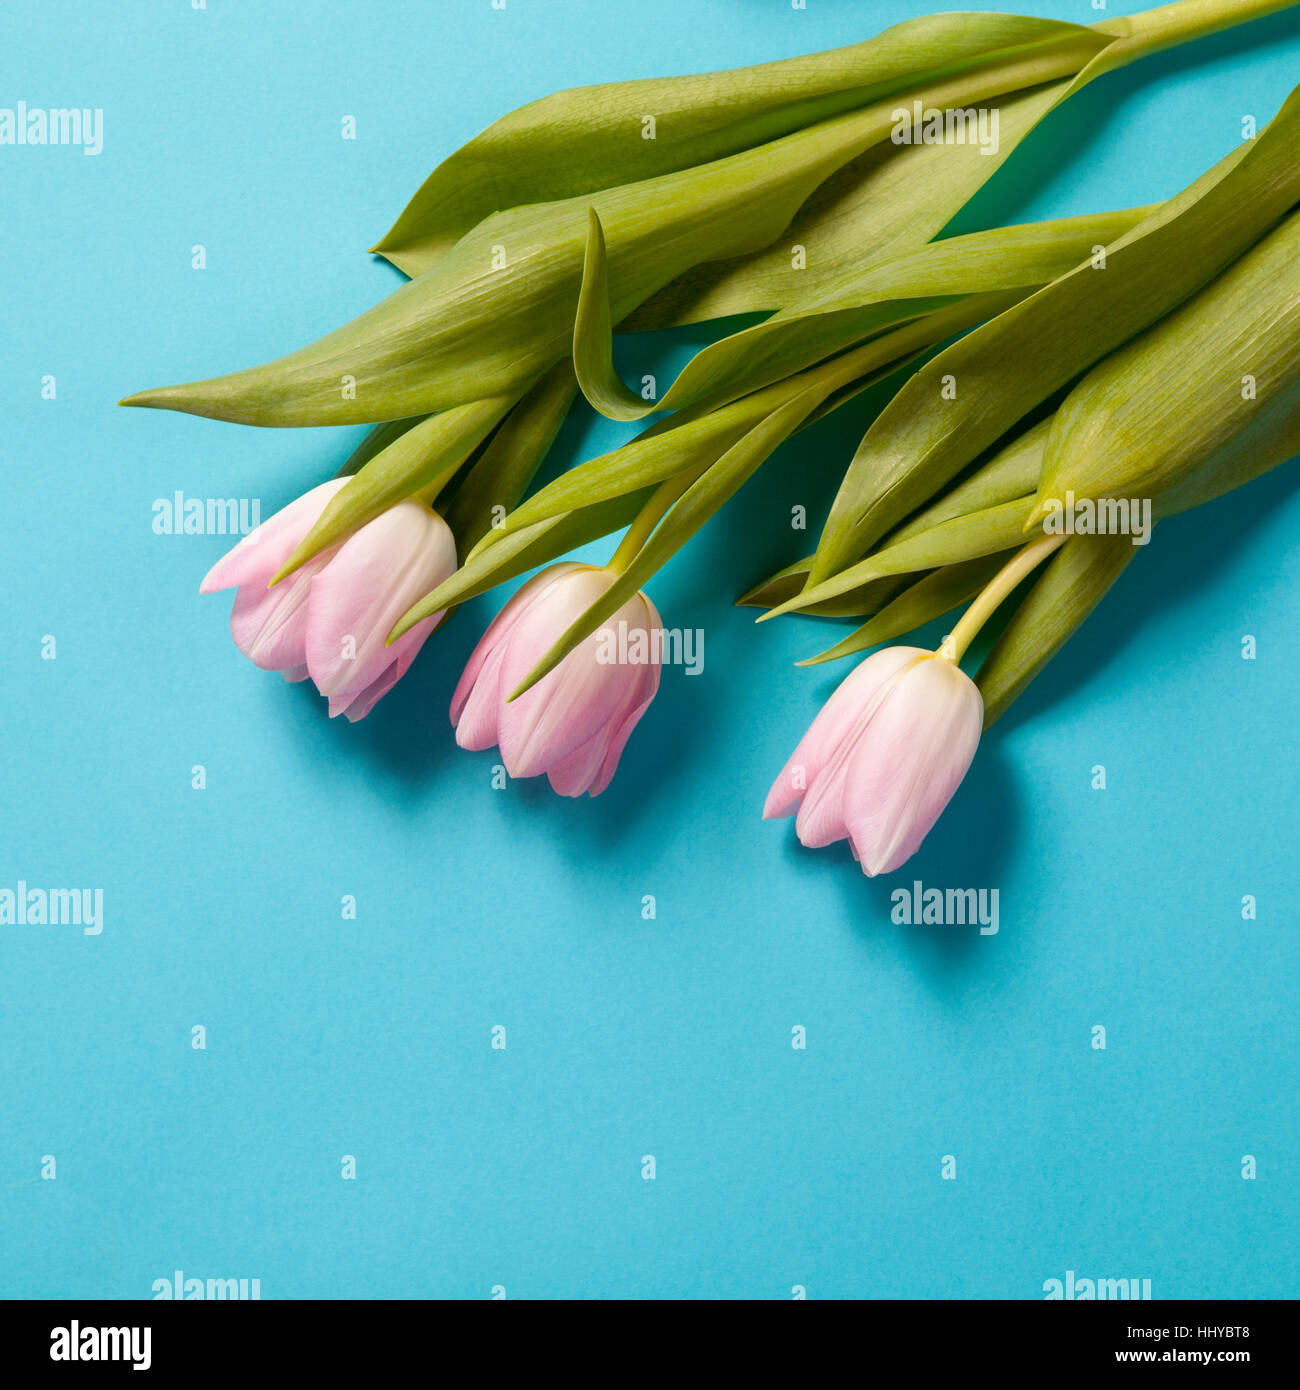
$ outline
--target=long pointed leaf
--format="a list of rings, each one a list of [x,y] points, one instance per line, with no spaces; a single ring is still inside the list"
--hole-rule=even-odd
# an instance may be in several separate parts
[[[986,319],[1017,297],[1016,291],[969,296],[901,326],[833,359],[713,410],[692,407],[683,415],[660,422],[626,445],[570,470],[527,500],[506,522],[506,531],[629,489],[660,482],[682,471],[694,461],[716,457],[780,405],[815,385],[820,393],[819,406],[805,420],[811,422],[833,398],[835,405],[892,373],[927,348]]]
[[[952,610],[971,599],[991,580],[1005,562],[1010,551],[1002,551],[970,560],[943,566],[923,576],[846,638],[820,654],[796,664],[810,666],[838,659],[893,640]]]
[[[806,126],[883,99],[904,88],[1028,50],[1064,48],[1073,70],[1107,47],[1110,36],[1054,21],[999,14],[941,14],[906,21],[856,45],[770,63],[700,75],[604,84],[561,91],[509,113],[443,162],[427,179],[388,234],[373,248],[411,275],[424,271],[485,216],[515,206],[570,198],[712,162],[782,137]]]
[[[352,476],[374,457],[426,417],[416,416],[387,422],[373,427],[336,473],[336,477]]]
[[[405,432],[364,465],[328,503],[318,520],[271,582],[277,583],[323,551],[337,544],[391,506],[451,476],[515,402],[509,397],[493,397],[430,416]]]
[[[975,513],[954,517],[875,553],[818,584],[811,582],[800,594],[757,618],[760,623],[846,593],[885,575],[911,572],[975,558],[1010,548],[1023,538],[1023,524],[1031,499],[1021,498]]]
[[[783,404],[756,425],[688,488],[607,591],[571,624],[508,697],[513,700],[555,668],[569,652],[623,606],[750,476],[783,441],[789,438],[821,397],[815,385]]]
[[[884,538],[874,552],[916,536],[948,521],[1030,495],[1037,486],[1050,420],[1042,421],[1010,441],[966,479],[917,512]],[[816,558],[809,556],[783,568],[737,600],[737,605],[776,608],[796,598],[804,588]],[[804,614],[819,616],[853,616],[877,611],[875,600],[881,580],[867,580],[867,591],[851,590],[800,609]]]
[[[574,331],[574,360],[580,385],[589,402],[608,417],[627,421],[704,402],[715,406],[765,386],[874,335],[952,303],[961,296],[1019,289],[1027,293],[1068,271],[1090,255],[1096,245],[1110,242],[1139,223],[1153,209],[1137,209],[1001,228],[936,242],[893,260],[856,266],[826,283],[813,298],[800,298],[765,322],[722,339],[695,354],[663,398],[647,401],[624,385],[614,368],[605,243],[599,217],[591,211],[582,285]]]
[[[817,583],[850,563],[913,508],[1054,391],[1195,292],[1284,215],[1300,196],[1300,97],[1293,95],[1269,127],[1109,248],[1104,270],[1084,267],[1066,275],[955,344],[920,370],[876,420],[853,459],[823,533],[812,579]],[[946,399],[941,386],[947,377],[956,385],[956,399]]]
[[[642,492],[621,496],[583,510],[548,519],[510,535],[497,546],[472,556],[443,584],[415,604],[400,620],[387,639],[390,644],[425,617],[469,600],[533,568],[551,562],[567,552],[628,526],[652,492],[648,489]]]
[[[781,234],[810,193],[836,170],[890,134],[902,93],[709,164],[561,201],[521,206],[493,214],[463,236],[445,257],[352,323],[281,359],[231,375],[135,394],[122,404],[173,409],[250,424],[284,426],[371,422],[450,407],[479,397],[518,390],[567,353],[579,295],[589,207],[597,209],[608,243],[613,320],[620,320],[656,290],[699,261],[730,258],[766,246]],[[940,108],[958,107],[1067,74],[1097,51],[1098,37],[1090,30],[1035,21],[1042,39],[989,54],[954,72],[927,73],[913,93]]]
[[[517,504],[550,449],[578,391],[571,364],[565,360],[545,374],[504,419],[445,506],[439,506],[456,539],[458,554],[467,554],[489,530],[496,515],[503,517]]]
[[[748,256],[696,265],[638,307],[620,326],[623,331],[645,331],[737,314],[777,309],[823,287],[866,262],[890,257],[938,235],[1050,112],[1094,79],[1156,51],[1290,7],[1296,0],[1241,0],[1233,6],[1169,4],[1134,16],[1108,18],[1093,26],[1093,33],[1111,40],[1069,77],[981,104],[999,114],[998,148],[966,159],[971,151],[940,144],[886,144],[875,147],[827,180],[802,208],[780,242]]]
[[[1070,393],[1055,416],[1046,447],[1033,522],[1072,493],[1079,498],[1150,498],[1181,482],[1245,430],[1276,409],[1294,415],[1300,389],[1300,211],[1288,217],[1194,297],[1102,361]]]

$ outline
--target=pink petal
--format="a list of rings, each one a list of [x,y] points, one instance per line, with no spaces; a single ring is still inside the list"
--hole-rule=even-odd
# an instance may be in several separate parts
[[[328,700],[329,718],[334,718],[342,714],[351,722],[356,722],[365,717],[377,702],[396,684],[402,673],[395,661],[365,690],[357,693],[331,696]]]
[[[454,540],[444,520],[422,503],[408,500],[395,505],[351,535],[313,582],[306,628],[306,660],[318,689],[327,697],[365,690],[386,671],[394,658],[386,639],[400,617],[417,601],[448,577],[456,568]],[[433,626],[443,616],[437,613],[430,620]]]
[[[425,642],[441,621],[443,613],[439,612],[431,615],[418,623],[385,649],[390,661],[380,669],[385,672],[395,666],[397,671],[395,679],[399,679],[406,674]],[[372,679],[365,684],[351,683],[337,694],[345,698],[356,695],[369,688],[374,683]],[[370,663],[371,671],[380,665],[377,661]]]
[[[617,768],[626,744],[633,730],[648,709],[658,691],[661,677],[661,668],[657,662],[643,667],[644,674],[639,687],[635,689],[627,708],[614,728],[612,735],[608,740],[605,756],[599,773],[590,789],[591,797],[599,796],[608,786]],[[651,630],[663,627],[658,613],[648,596],[641,594],[647,609],[647,621]]]
[[[393,688],[409,669],[419,651],[442,617],[440,613],[425,619],[410,629],[389,648],[395,659],[369,685],[358,691],[349,690],[329,697],[329,711],[331,719],[342,713],[353,723],[367,716],[378,701]]]
[[[598,796],[607,788],[617,769],[624,748],[631,733],[652,702],[658,686],[658,667],[654,667],[655,675],[654,687],[648,696],[634,707],[621,723],[610,740],[601,768],[590,790],[591,797]]]
[[[600,772],[606,749],[606,732],[602,729],[586,742],[547,770],[547,775],[552,788],[559,796],[578,797],[586,792]]]
[[[237,646],[255,664],[264,670],[281,670],[306,666],[305,646],[309,601],[313,579],[329,561],[327,555],[313,560],[273,588],[267,588],[264,582],[253,581],[238,588],[231,614],[231,632]]]
[[[594,787],[593,795],[604,789],[612,775],[626,738],[658,688],[659,672],[657,664],[607,664],[597,659],[605,643],[602,629],[590,635],[551,672],[516,701],[507,704],[505,699],[576,618],[605,593],[616,577],[608,570],[570,563],[546,571],[512,599],[479,643],[453,698],[452,716],[460,746],[480,749],[497,743],[512,777],[548,774],[556,792],[574,797]],[[631,631],[659,627],[659,616],[645,595],[636,594],[604,625],[616,632],[621,621]]]
[[[506,635],[533,605],[545,590],[565,574],[588,567],[571,562],[566,562],[548,568],[535,575],[516,591],[489,625],[472,652],[452,697],[450,716],[453,726],[459,722],[464,705],[490,654],[500,646]]]
[[[516,701],[503,705],[499,721],[500,746],[505,764],[514,778],[538,775],[568,755],[614,718],[641,674],[637,666],[600,663],[596,657],[603,643],[599,632],[590,634],[552,671]],[[502,673],[503,697],[508,697],[571,622],[603,594],[615,578],[605,570],[570,575],[549,590],[513,630],[507,643]],[[616,630],[620,620],[632,626],[644,620],[644,608],[635,594],[605,625]]]
[[[587,790],[593,798],[606,789],[615,772],[624,747],[633,729],[650,705],[659,687],[661,671],[659,663],[649,662],[636,668],[639,673],[637,682],[630,686],[622,708],[611,720],[600,728],[589,741],[548,770],[548,777],[554,790],[563,795],[576,796]],[[658,615],[644,595],[640,596],[659,626]],[[582,769],[580,777],[575,774],[578,767]]]
[[[284,507],[243,538],[212,567],[201,583],[200,593],[209,593],[230,587],[255,584],[263,587],[286,561],[317,520],[330,500],[349,479],[333,479],[312,489]]]
[[[458,720],[455,724],[455,739],[460,747],[473,751],[480,751],[497,745],[499,716],[504,697],[501,687],[501,671],[505,655],[504,646],[496,646],[489,652],[477,678],[462,703]]]
[[[931,657],[931,653],[910,647],[909,658],[872,691],[849,732],[833,749],[830,757],[808,789],[796,819],[796,835],[806,847],[819,848],[844,838],[848,833],[845,802],[849,789],[855,749],[869,736],[873,721],[911,669]]]
[[[866,875],[892,872],[914,854],[965,776],[978,746],[984,706],[977,687],[955,664],[935,656],[906,671],[887,696],[852,753],[845,785],[845,815],[853,845]]]
[[[788,816],[799,804],[842,742],[850,733],[871,703],[875,693],[903,667],[918,656],[928,654],[916,647],[886,647],[874,653],[856,666],[834,691],[811,724],[769,792],[763,811],[764,819]],[[795,776],[800,768],[803,772],[802,779]]]

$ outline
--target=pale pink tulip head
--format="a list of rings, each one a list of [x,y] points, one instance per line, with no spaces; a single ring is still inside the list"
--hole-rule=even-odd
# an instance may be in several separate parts
[[[984,709],[979,690],[955,663],[933,652],[911,647],[890,647],[871,654],[841,683],[813,722],[768,795],[763,817],[786,816],[797,810],[796,832],[803,845],[819,848],[847,837],[865,874],[891,873],[914,854],[963,779],[978,746]]]
[[[547,775],[554,790],[565,796],[598,795],[609,785],[629,735],[653,699],[659,686],[661,643],[650,640],[660,627],[659,615],[650,600],[640,591],[535,685],[512,702],[507,698],[573,621],[605,593],[618,576],[608,569],[563,562],[536,575],[511,598],[477,644],[452,698],[451,717],[459,746],[477,751],[497,745],[511,777]]]
[[[267,585],[309,531],[346,479],[337,479],[317,487],[278,512],[219,561],[203,581],[201,592],[238,587],[230,624],[236,644],[258,667],[280,671],[290,682],[310,678],[329,700],[330,717],[343,714],[353,721],[363,718],[406,672],[420,648],[443,615],[438,612],[420,622],[389,647],[386,639],[398,620],[413,604],[449,577],[456,567],[455,542],[444,520],[422,501],[401,501],[269,589]]]

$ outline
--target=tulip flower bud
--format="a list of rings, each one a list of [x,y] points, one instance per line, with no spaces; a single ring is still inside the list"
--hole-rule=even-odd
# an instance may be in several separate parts
[[[608,569],[564,562],[538,574],[514,595],[478,642],[452,698],[451,717],[459,746],[475,751],[498,745],[511,777],[547,775],[554,790],[564,796],[599,795],[609,784],[629,735],[653,699],[659,685],[661,651],[654,641],[644,641],[646,661],[620,663],[601,660],[610,645],[597,631],[580,643],[548,674],[512,702],[509,695],[572,622],[602,596],[618,576]],[[650,635],[661,626],[658,612],[644,593],[638,592],[608,621],[608,630]],[[643,644],[631,640],[618,648],[637,653]]]
[[[961,782],[973,758],[981,733],[982,701],[976,686],[954,662],[934,652],[908,647],[890,647],[871,654],[842,682],[813,722],[768,795],[763,818],[781,817],[797,809],[796,832],[803,845],[817,849],[846,837],[867,876],[894,871],[914,854]]]
[[[337,479],[317,487],[278,512],[219,561],[204,579],[200,592],[238,587],[230,625],[237,645],[258,667],[280,671],[289,682],[312,678],[321,694],[328,697],[331,717],[344,713],[352,722],[363,718],[403,675],[443,614],[429,615],[389,647],[385,641],[396,620],[418,598],[445,580],[456,568],[455,542],[444,520],[423,502],[406,499],[377,517],[341,543],[321,553],[272,588],[269,583],[347,480]]]

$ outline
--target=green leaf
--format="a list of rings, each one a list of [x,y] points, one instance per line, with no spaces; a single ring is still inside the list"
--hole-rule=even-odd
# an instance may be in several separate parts
[[[808,556],[784,567],[747,591],[735,600],[735,606],[759,607],[766,608],[774,606],[795,595],[803,588],[812,563],[812,557]]]
[[[608,417],[627,421],[696,404],[720,405],[804,369],[856,343],[951,304],[966,295],[1018,290],[1026,294],[1073,268],[1101,245],[1131,229],[1152,210],[1142,208],[997,229],[941,241],[888,261],[855,266],[826,282],[818,295],[786,308],[765,322],[722,339],[697,353],[661,400],[646,401],[625,386],[614,369],[605,245],[599,218],[592,210],[574,336],[574,360],[580,386],[589,402]]]
[[[954,344],[916,373],[875,421],[855,455],[823,532],[812,577],[817,584],[847,565],[1036,406],[1107,353],[1181,303],[1239,255],[1292,206],[1300,192],[1300,98],[1293,96],[1268,128],[1108,248],[1104,270],[1081,266]],[[944,399],[945,377],[956,385],[956,399]]]
[[[779,407],[749,431],[688,487],[608,590],[567,628],[508,698],[514,700],[557,666],[569,652],[623,606],[674,553],[718,510],[784,440],[788,439],[819,401],[819,387],[812,386]]]
[[[1048,561],[980,667],[976,680],[984,701],[984,728],[991,727],[1088,616],[1138,551],[1128,536],[1070,536]]]
[[[626,421],[638,420],[660,408],[654,403],[647,403],[626,387],[615,371],[612,360],[612,329],[606,248],[602,225],[595,209],[590,207],[581,286],[575,319],[573,346],[573,363],[579,388],[590,404],[609,418]]]
[[[450,477],[515,403],[511,397],[493,397],[431,416],[406,431],[374,457],[330,500],[315,524],[271,582],[276,584],[309,560],[342,541],[391,506]]]
[[[856,653],[892,640],[918,628],[975,597],[1003,566],[1010,551],[1000,552],[944,566],[924,575],[849,636],[821,654],[796,664],[802,666],[816,665]]]
[[[449,408],[480,397],[519,391],[568,352],[581,284],[589,211],[594,206],[607,237],[612,318],[615,322],[694,263],[739,256],[772,243],[788,226],[798,208],[829,175],[890,134],[899,105],[914,97],[939,108],[960,107],[1074,72],[1102,43],[1091,29],[1004,16],[962,18],[971,32],[995,34],[1001,47],[976,44],[963,61],[934,63],[918,52],[910,86],[862,107],[714,162],[564,200],[518,206],[488,215],[428,269],[348,325],[281,359],[227,376],[139,393],[122,404],[173,409],[255,425],[290,426],[371,422]],[[1008,32],[1025,38],[1007,47]]]
[[[982,104],[999,118],[999,150],[987,157],[971,146],[880,143],[826,180],[802,206],[784,236],[768,247],[744,257],[703,263],[686,272],[647,300],[620,323],[620,332],[650,331],[732,315],[800,305],[831,293],[866,266],[896,258],[937,236],[1005,162],[1023,138],[1077,85],[1066,79]]]
[[[412,417],[386,422],[373,427],[337,472],[336,477],[352,476],[374,457],[426,417],[422,416]]]
[[[801,610],[801,616],[832,618],[861,618],[877,613],[907,588],[918,572],[902,572],[869,580],[857,587],[809,606]]]
[[[134,395],[123,404],[180,410],[249,424],[285,426],[355,423],[441,410],[489,395],[516,393],[570,352],[582,274],[589,210],[594,206],[606,231],[614,317],[620,318],[652,291],[701,258],[733,255],[765,244],[778,235],[813,187],[835,168],[888,132],[888,112],[873,105],[720,162],[568,201],[519,207],[492,215],[470,232],[436,265],[342,328],[284,358],[231,375]]]
[[[810,582],[802,592],[756,619],[761,622],[847,593],[885,575],[919,571],[995,553],[1011,548],[1023,540],[1023,523],[1031,499],[1024,497],[974,513],[957,516],[889,545],[819,584]]]
[[[608,237],[613,321],[618,321],[694,265],[733,259],[774,244],[815,188],[893,133],[896,112],[915,100],[941,110],[966,110],[1009,94],[1070,79],[1053,101],[1101,71],[1183,38],[1281,7],[1281,0],[1207,4],[1196,2],[1094,29],[1012,16],[968,15],[940,17],[903,40],[882,83],[865,79],[866,104],[708,162],[547,201],[503,206],[519,192],[489,193],[473,212],[466,203],[430,232],[434,246],[427,269],[381,304],[313,344],[268,364],[204,381],[136,393],[122,404],[178,410],[245,423],[272,426],[371,423],[450,408],[485,396],[518,392],[567,353],[579,292],[588,207],[595,206]],[[457,167],[469,179],[445,198],[442,186],[430,190],[425,205],[454,207],[487,169],[494,188],[506,165],[468,161]],[[620,137],[592,159],[624,177],[629,167]],[[525,166],[531,153],[521,139],[508,160]],[[499,209],[470,225],[482,205]],[[576,172],[576,185],[592,183],[589,173]],[[441,255],[459,227],[468,229]],[[551,151],[553,168],[567,161]],[[964,145],[958,153],[983,160]],[[962,178],[953,166],[952,187]]]
[[[936,236],[1007,160],[1023,139],[1055,108],[1095,78],[1162,49],[1289,7],[1295,0],[1230,0],[1224,4],[1167,5],[1130,17],[1110,18],[1092,27],[1092,33],[1108,41],[1069,77],[980,104],[999,113],[999,143],[993,154],[942,144],[878,145],[832,176],[809,198],[781,241],[748,256],[696,265],[634,310],[620,325],[621,331],[645,331],[796,304],[870,261],[887,258]],[[796,269],[795,248],[806,252],[806,266]]]
[[[803,615],[829,618],[860,617],[876,612],[907,586],[908,575],[892,575],[869,581],[861,587],[801,610]],[[774,607],[797,595],[804,585],[812,561],[809,557],[781,571],[737,600],[735,606]]]
[[[1300,391],[1300,215],[1293,213],[1196,295],[1102,361],[1071,392],[1056,415],[1047,445],[1032,523],[1067,505],[1067,491],[1077,498],[1151,498],[1192,475],[1239,434],[1279,408],[1284,415],[1294,415]]]
[[[490,547],[514,530],[590,505],[658,484],[689,469],[706,467],[769,413],[798,392],[799,387],[784,382],[780,386],[694,419],[663,421],[616,449],[569,469],[526,500],[507,517],[503,527],[488,534],[479,545]]]
[[[1031,495],[1037,485],[1050,419],[1041,421],[1006,443],[972,473],[934,501],[921,508],[885,538],[877,549],[907,540],[947,521]],[[737,600],[738,606],[779,607],[796,598],[804,588],[815,559],[811,555],[779,571]],[[857,616],[878,611],[881,586],[892,583],[888,579],[868,580],[864,589],[853,589],[821,603],[813,603],[799,610],[808,616]],[[887,596],[892,597],[899,587],[896,583]]]
[[[506,531],[636,488],[664,481],[692,466],[712,461],[768,415],[809,388],[817,388],[819,405],[806,417],[805,424],[819,418],[826,403],[842,404],[845,398],[888,376],[925,349],[987,318],[1016,296],[1014,291],[967,297],[877,337],[844,354],[715,409],[695,406],[655,425],[622,447],[567,471],[522,504],[505,522]]]
[[[478,596],[504,582],[630,524],[653,490],[647,489],[641,492],[623,495],[570,514],[550,518],[505,537],[495,546],[472,554],[452,576],[404,614],[387,639],[390,644],[425,617]]]
[[[467,554],[489,530],[495,515],[503,516],[518,503],[551,447],[578,391],[570,361],[564,360],[544,375],[503,420],[448,501],[439,507],[456,538],[458,554]]]
[[[647,180],[725,158],[793,133],[804,127],[887,98],[905,88],[1024,51],[1060,56],[1072,72],[1109,43],[1107,35],[1052,21],[1001,14],[942,14],[906,21],[863,43],[800,57],[708,74],[604,84],[561,91],[509,113],[444,161],[426,180],[391,230],[374,249],[410,275],[424,272],[484,217],[512,207],[589,195],[633,180]]]
[[[1157,518],[1167,517],[1202,505],[1259,477],[1300,454],[1300,391],[1294,382],[1260,401],[1259,411],[1234,435],[1190,474],[1155,499],[1153,511]]]
[[[1052,420],[1050,416],[1015,436],[965,479],[914,513],[882,541],[882,545],[893,545],[930,530],[942,523],[1032,495],[1038,485],[1046,443]]]

